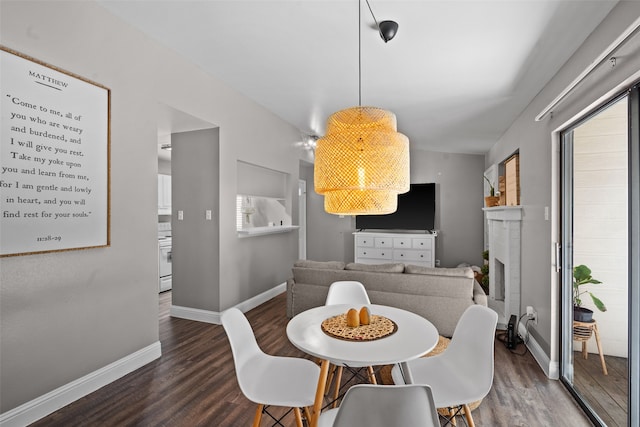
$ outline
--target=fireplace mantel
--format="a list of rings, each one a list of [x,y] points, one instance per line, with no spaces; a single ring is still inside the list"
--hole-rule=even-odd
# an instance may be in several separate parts
[[[483,209],[488,222],[489,260],[489,306],[499,314],[499,323],[505,326],[511,314],[519,318],[520,310],[521,241],[521,232],[522,210],[521,206],[500,206]]]
[[[522,221],[522,211],[521,206],[499,206],[497,207],[483,208],[483,212],[484,211],[488,220],[507,221]]]

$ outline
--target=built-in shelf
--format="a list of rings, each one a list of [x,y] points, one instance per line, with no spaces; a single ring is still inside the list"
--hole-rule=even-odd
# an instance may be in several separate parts
[[[238,230],[237,234],[239,238],[251,237],[261,235],[281,233],[288,232],[295,230],[299,228],[296,224],[291,226],[271,226],[257,227]]]

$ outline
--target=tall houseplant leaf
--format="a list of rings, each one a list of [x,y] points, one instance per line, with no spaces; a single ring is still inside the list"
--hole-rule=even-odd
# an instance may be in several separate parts
[[[573,268],[573,296],[574,306],[581,307],[582,303],[581,295],[585,293],[589,294],[597,309],[603,312],[607,310],[605,304],[591,292],[586,290],[581,290],[580,286],[588,284],[601,284],[602,282],[596,279],[591,276],[591,270],[585,265],[579,265]]]

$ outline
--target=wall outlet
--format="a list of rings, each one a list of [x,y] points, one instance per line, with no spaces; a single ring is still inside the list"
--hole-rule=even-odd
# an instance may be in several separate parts
[[[528,317],[533,323],[535,325],[537,325],[537,313],[532,306],[527,306],[526,309],[526,313]]]
[[[435,260],[435,265],[436,267],[440,267],[440,260],[438,259]]]

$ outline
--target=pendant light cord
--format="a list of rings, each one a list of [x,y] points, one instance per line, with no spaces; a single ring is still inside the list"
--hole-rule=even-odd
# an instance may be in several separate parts
[[[362,84],[361,67],[362,69],[361,62],[361,0],[359,0],[358,7],[359,5],[358,18],[358,75],[358,84],[359,88],[358,99],[358,104],[360,108],[362,105]]]
[[[372,9],[368,0],[365,0],[372,16],[376,25],[376,29],[377,27],[378,31],[380,31],[380,27],[378,22],[372,10]]]

